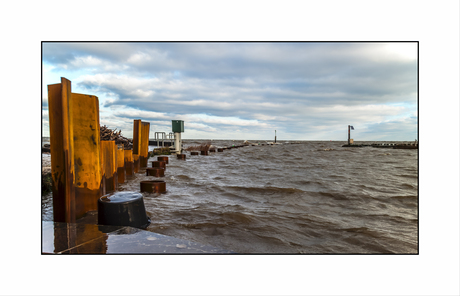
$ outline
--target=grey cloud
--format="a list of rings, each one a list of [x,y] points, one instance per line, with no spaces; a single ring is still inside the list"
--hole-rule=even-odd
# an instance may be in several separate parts
[[[259,121],[277,125],[284,125],[286,130],[302,133],[300,126],[319,126],[337,124],[353,118],[349,111],[340,112],[333,108],[340,105],[351,106],[381,105],[397,103],[416,104],[417,78],[417,61],[398,59],[384,52],[380,43],[140,43],[50,43],[43,46],[44,62],[54,65],[63,64],[68,66],[67,71],[82,70],[79,66],[94,70],[77,82],[78,87],[96,95],[103,95],[108,98],[102,107],[111,109],[120,107],[165,113],[171,115],[204,114],[216,116],[237,117],[248,120],[256,119],[254,114],[262,114],[262,118],[277,118],[269,120],[259,119]],[[381,111],[381,117],[396,115],[388,109]],[[95,60],[83,60],[90,56],[102,64],[90,66]],[[321,110],[306,115],[305,110]],[[130,114],[116,113],[131,119]],[[164,118],[151,118],[152,121],[160,121]],[[377,118],[378,109],[370,120]],[[196,129],[207,129],[203,126],[196,125]],[[362,116],[364,111],[360,111],[358,116]],[[364,121],[368,119],[359,117]]]

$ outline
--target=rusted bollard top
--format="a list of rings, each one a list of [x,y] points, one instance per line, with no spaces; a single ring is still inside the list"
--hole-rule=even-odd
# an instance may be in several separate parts
[[[208,151],[201,151],[201,155],[208,155],[209,154]]]
[[[223,152],[224,149],[222,148],[218,148],[217,151],[219,152]]]
[[[191,155],[199,155],[199,152],[195,151],[193,151],[192,150]]]
[[[216,152],[216,150],[214,149],[210,149],[209,152]]]
[[[186,155],[184,154],[177,154],[177,158],[179,159],[186,160]]]
[[[158,161],[162,161],[166,163],[167,164],[169,164],[169,157],[165,156],[158,156],[157,159]]]
[[[160,167],[154,167],[152,168],[146,168],[146,175],[149,176],[160,177],[164,177],[164,175],[165,169]]]
[[[141,181],[140,184],[140,191],[143,192],[158,193],[162,193],[166,191],[166,183],[163,181],[155,180],[149,181]]]
[[[152,161],[152,168],[157,167],[163,168],[166,169],[166,162],[162,161]]]

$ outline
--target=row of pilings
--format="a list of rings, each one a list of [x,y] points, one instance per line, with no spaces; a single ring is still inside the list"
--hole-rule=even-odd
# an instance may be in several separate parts
[[[90,211],[97,211],[98,198],[118,190],[118,184],[125,182],[126,177],[139,172],[140,168],[147,167],[150,123],[139,120],[133,120],[133,149],[124,149],[123,145],[118,145],[113,141],[100,140],[99,102],[96,96],[75,93],[71,93],[71,82],[65,78],[61,78],[61,83],[48,85],[51,168],[53,203],[53,221],[58,222],[73,223]]]

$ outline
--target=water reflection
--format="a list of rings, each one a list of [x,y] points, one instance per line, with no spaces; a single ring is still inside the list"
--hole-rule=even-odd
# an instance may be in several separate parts
[[[42,221],[42,254],[151,254],[167,254],[171,253],[182,254],[195,254],[210,253],[227,254],[233,252],[201,244],[146,231],[132,227],[116,226],[94,225],[90,224],[58,223],[47,221]]]

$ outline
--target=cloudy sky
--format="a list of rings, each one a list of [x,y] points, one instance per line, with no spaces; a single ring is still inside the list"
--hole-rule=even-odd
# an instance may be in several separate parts
[[[60,82],[60,76],[72,81],[72,92],[95,95],[99,98],[100,110],[100,123],[114,129],[121,129],[124,136],[132,137],[133,119],[141,119],[150,123],[150,132],[171,132],[171,120],[185,120],[184,139],[239,139],[272,140],[276,133],[278,140],[347,140],[347,125],[355,126],[351,137],[356,140],[393,140],[412,141],[417,138],[417,57],[417,43],[343,43],[162,43],[61,43],[43,42],[42,47],[43,102],[43,136],[49,136],[47,93],[46,85]]]

